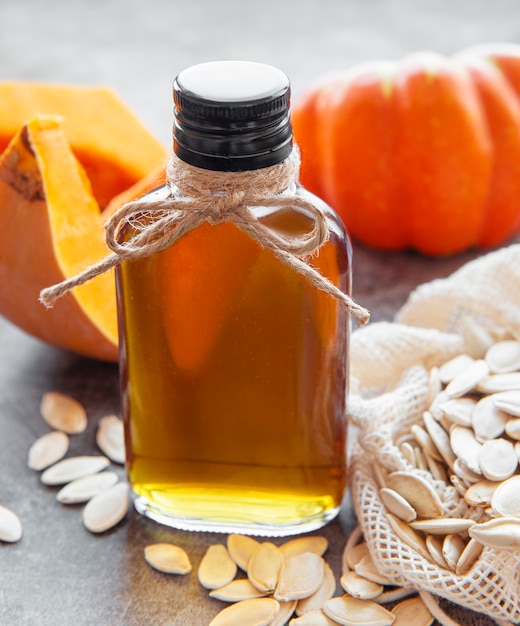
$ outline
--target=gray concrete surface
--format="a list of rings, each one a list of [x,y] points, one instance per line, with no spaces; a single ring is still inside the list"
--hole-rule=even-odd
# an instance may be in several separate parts
[[[143,120],[164,142],[169,142],[171,119],[170,87],[174,76],[183,68],[197,62],[229,58],[263,61],[279,66],[291,77],[295,96],[320,74],[376,58],[396,59],[420,48],[451,54],[468,45],[489,41],[520,41],[520,3],[516,0],[322,0],[318,1],[176,0],[0,0],[0,80],[13,79],[112,85]],[[160,527],[132,513],[125,523],[100,538],[88,534],[81,525],[79,508],[58,506],[53,490],[41,486],[36,475],[26,468],[26,453],[34,438],[47,430],[37,413],[42,392],[54,388],[75,395],[86,404],[91,420],[87,433],[74,440],[72,453],[87,453],[94,449],[94,425],[102,415],[119,410],[117,368],[82,359],[43,345],[0,319],[0,501],[16,510],[24,523],[25,536],[17,546],[0,545],[0,625],[71,626],[75,625],[122,626],[158,625],[197,626],[207,624],[222,604],[208,599],[193,575],[179,581],[150,570],[143,560],[143,546],[163,539],[185,545],[196,567],[213,535],[181,533]],[[474,256],[475,252],[435,261],[412,254],[387,255],[355,246],[355,297],[373,311],[373,320],[391,318],[417,284],[448,274]],[[330,542],[329,561],[339,575],[341,551],[354,520],[347,503],[341,517],[323,530]],[[490,625],[488,619],[449,607],[463,625]]]

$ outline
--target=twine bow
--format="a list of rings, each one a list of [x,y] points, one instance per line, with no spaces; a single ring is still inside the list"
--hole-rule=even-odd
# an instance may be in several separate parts
[[[70,290],[115,267],[123,261],[142,258],[164,250],[187,233],[206,221],[212,224],[233,222],[262,246],[270,249],[280,261],[305,277],[311,284],[341,301],[362,326],[368,322],[370,312],[356,303],[303,259],[314,253],[329,239],[327,218],[322,210],[300,196],[280,193],[297,180],[299,169],[299,156],[296,148],[287,159],[281,163],[265,169],[231,173],[209,171],[194,167],[173,156],[168,165],[167,174],[168,181],[174,181],[179,193],[163,199],[146,197],[126,204],[113,214],[105,224],[106,242],[112,254],[75,276],[41,291],[39,300],[50,309],[55,301]],[[305,208],[313,220],[312,229],[303,235],[289,236],[275,232],[259,221],[250,207],[285,207]],[[118,234],[127,223],[134,231],[128,240],[118,241]]]

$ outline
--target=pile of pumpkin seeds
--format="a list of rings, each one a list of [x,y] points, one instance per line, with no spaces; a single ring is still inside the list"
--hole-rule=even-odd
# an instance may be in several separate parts
[[[69,449],[70,437],[84,432],[87,426],[87,416],[84,408],[77,400],[58,392],[51,391],[44,394],[40,407],[42,417],[53,430],[42,436],[33,443],[28,452],[28,464],[31,469],[41,472],[41,482],[48,486],[61,486],[56,495],[57,500],[64,505],[86,503],[83,512],[83,523],[88,530],[94,533],[101,533],[118,524],[127,515],[129,504],[129,492],[127,483],[120,481],[117,473],[109,469],[110,463],[124,464],[125,456],[122,420],[113,415],[102,417],[99,422],[96,434],[96,443],[103,455],[79,456],[65,458]]]
[[[323,557],[328,547],[327,538],[316,534],[291,539],[278,546],[269,541],[259,541],[251,537],[237,534],[228,534],[226,543],[212,544],[207,550],[200,562],[197,572],[198,582],[208,590],[210,597],[229,603],[213,619],[208,626],[282,626],[286,624],[297,626],[375,625],[380,626],[430,626],[435,620],[419,596],[405,597],[413,594],[413,590],[397,589],[377,571],[366,544],[359,541],[361,534],[358,528],[345,547],[340,584],[343,591],[342,595],[336,596],[336,582],[333,572]],[[180,546],[160,542],[145,548],[145,558],[149,565],[162,572],[172,574],[189,574],[193,569],[188,555]],[[391,611],[384,607],[383,602],[396,602]]]
[[[459,575],[465,574],[476,562],[485,546],[502,550],[517,550],[520,545],[520,341],[510,337],[497,341],[483,328],[472,324],[466,331],[470,353],[462,354],[431,370],[429,408],[423,415],[422,423],[414,425],[397,443],[403,456],[413,469],[388,473],[377,462],[374,467],[380,498],[387,511],[386,517],[395,534],[404,542],[430,561]],[[465,504],[463,517],[453,516],[423,472],[429,472],[433,479],[455,489]]]

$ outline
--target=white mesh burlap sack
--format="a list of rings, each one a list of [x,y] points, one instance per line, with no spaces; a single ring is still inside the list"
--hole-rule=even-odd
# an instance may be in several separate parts
[[[520,245],[513,245],[471,261],[448,278],[434,281],[416,289],[396,317],[395,323],[376,323],[353,332],[351,348],[352,388],[349,404],[350,419],[360,430],[351,458],[351,493],[358,519],[378,569],[397,585],[430,593],[489,616],[499,623],[520,622],[520,552],[485,548],[475,565],[463,576],[437,566],[399,539],[388,523],[374,470],[374,459],[386,470],[413,470],[396,443],[412,424],[420,422],[427,407],[430,368],[440,365],[466,349],[462,331],[464,318],[471,317],[490,330],[505,329],[520,339]],[[482,508],[470,507],[451,485],[433,478],[429,472],[414,469],[433,485],[442,501],[447,515],[470,517],[478,521],[483,515]]]

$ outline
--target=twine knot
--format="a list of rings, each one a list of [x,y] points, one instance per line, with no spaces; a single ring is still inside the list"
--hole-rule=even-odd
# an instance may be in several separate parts
[[[304,276],[311,284],[342,302],[362,326],[369,321],[369,312],[355,302],[303,259],[313,254],[328,240],[329,234],[327,217],[322,210],[299,195],[287,192],[298,181],[299,167],[299,155],[296,147],[286,161],[267,168],[242,172],[214,172],[191,166],[173,155],[167,167],[167,179],[177,187],[177,193],[158,200],[147,197],[125,204],[108,219],[105,225],[106,242],[112,254],[79,274],[41,291],[39,300],[48,308],[68,291],[117,266],[123,261],[145,257],[166,249],[185,234],[206,221],[213,225],[225,222],[233,222],[262,246],[270,249],[280,261]],[[310,231],[301,235],[286,235],[275,232],[260,222],[252,209],[259,206],[270,208],[292,207],[304,209],[314,221]],[[132,236],[119,242],[118,234],[126,224],[132,228]]]
[[[243,204],[246,195],[244,191],[235,191],[229,194],[218,196],[209,196],[205,205],[205,212],[207,221],[213,226],[225,221],[232,221],[232,217]]]

